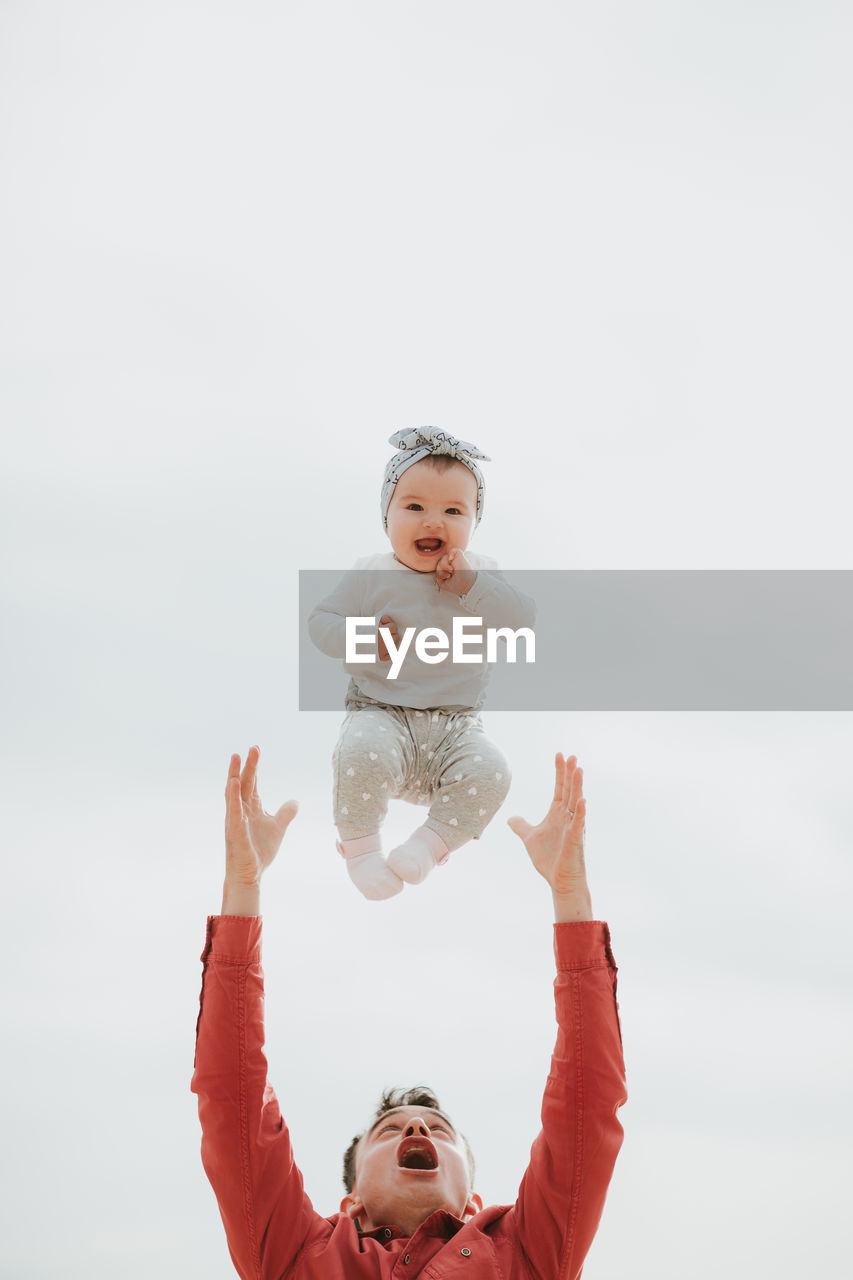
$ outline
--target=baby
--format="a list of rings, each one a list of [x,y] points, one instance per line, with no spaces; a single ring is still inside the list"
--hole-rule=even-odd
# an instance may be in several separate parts
[[[479,714],[490,669],[484,662],[427,665],[408,656],[399,661],[399,640],[408,627],[437,627],[451,636],[454,616],[479,617],[485,627],[529,627],[533,624],[534,604],[492,571],[496,563],[466,550],[482,514],[485,483],[476,461],[489,459],[475,447],[433,427],[397,432],[389,441],[399,449],[386,466],[380,505],[392,552],[361,559],[340,586],[314,609],[308,621],[311,638],[322,651],[338,658],[345,655],[345,618],[380,618],[374,660],[346,664],[351,677],[346,703],[347,713],[334,754],[334,818],[340,838],[338,845],[352,880],[367,899],[383,899],[401,892],[404,882],[416,884],[468,840],[478,839],[503,802],[509,788],[510,771],[504,756],[485,735]],[[380,834],[390,797],[430,806],[426,822],[384,859]]]

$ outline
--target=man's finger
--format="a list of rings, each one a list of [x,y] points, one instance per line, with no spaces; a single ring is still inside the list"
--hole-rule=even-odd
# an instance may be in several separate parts
[[[563,778],[563,784],[562,803],[568,808],[573,808],[572,800],[575,774],[577,762],[577,756],[571,755],[565,760],[565,768]]]
[[[226,838],[231,839],[236,838],[242,825],[243,813],[239,772],[229,773],[226,789],[226,818],[225,822]]]
[[[582,787],[583,783],[583,769],[578,767],[574,770],[571,782],[571,787],[568,805],[570,811],[576,812],[583,795]]]
[[[566,769],[566,763],[562,751],[558,751],[553,760],[553,796],[557,802],[562,800],[562,784],[564,780]]]
[[[227,799],[232,779],[236,778],[239,779],[241,766],[241,757],[237,754],[232,754],[227,775],[225,793]]]
[[[525,843],[534,829],[532,825],[518,815],[507,819],[507,824],[513,832],[521,838]]]
[[[282,805],[275,815],[275,821],[282,831],[285,832],[290,823],[296,815],[298,811],[298,802],[294,800],[289,800]]]
[[[564,829],[564,840],[573,845],[583,845],[585,830],[586,808],[586,799],[581,796],[572,812],[572,818]]]
[[[244,768],[241,777],[241,792],[244,802],[248,802],[251,797],[255,782],[257,765],[260,753],[258,746],[252,746],[249,750]]]

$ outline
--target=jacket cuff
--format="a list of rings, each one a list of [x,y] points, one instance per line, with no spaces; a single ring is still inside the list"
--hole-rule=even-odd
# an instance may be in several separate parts
[[[210,959],[214,962],[236,964],[261,964],[262,916],[239,916],[221,915],[208,917],[205,945],[201,957],[202,963]]]
[[[554,924],[554,949],[558,970],[574,970],[607,966],[615,970],[616,966],[611,949],[609,927],[603,921],[578,921]]]

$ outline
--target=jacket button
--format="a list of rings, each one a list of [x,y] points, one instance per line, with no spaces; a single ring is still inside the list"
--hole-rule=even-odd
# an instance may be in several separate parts
[[[462,1256],[469,1257],[471,1253],[470,1249],[466,1247],[462,1247],[461,1252]]]
[[[404,1256],[403,1260],[404,1264],[408,1264],[410,1260],[410,1256],[408,1253]]]
[[[390,1239],[393,1233],[390,1228],[385,1228],[383,1234],[386,1239]]]

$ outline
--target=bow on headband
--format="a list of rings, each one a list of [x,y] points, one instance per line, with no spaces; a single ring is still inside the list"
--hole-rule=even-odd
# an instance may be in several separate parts
[[[420,428],[400,430],[389,438],[389,442],[399,450],[389,461],[385,469],[381,497],[381,507],[384,524],[387,529],[387,512],[395,486],[406,469],[426,457],[439,454],[451,457],[463,464],[473,473],[477,482],[477,499],[475,528],[481,520],[484,500],[484,478],[474,459],[489,461],[489,457],[479,450],[476,445],[458,439],[434,426],[425,426]]]

